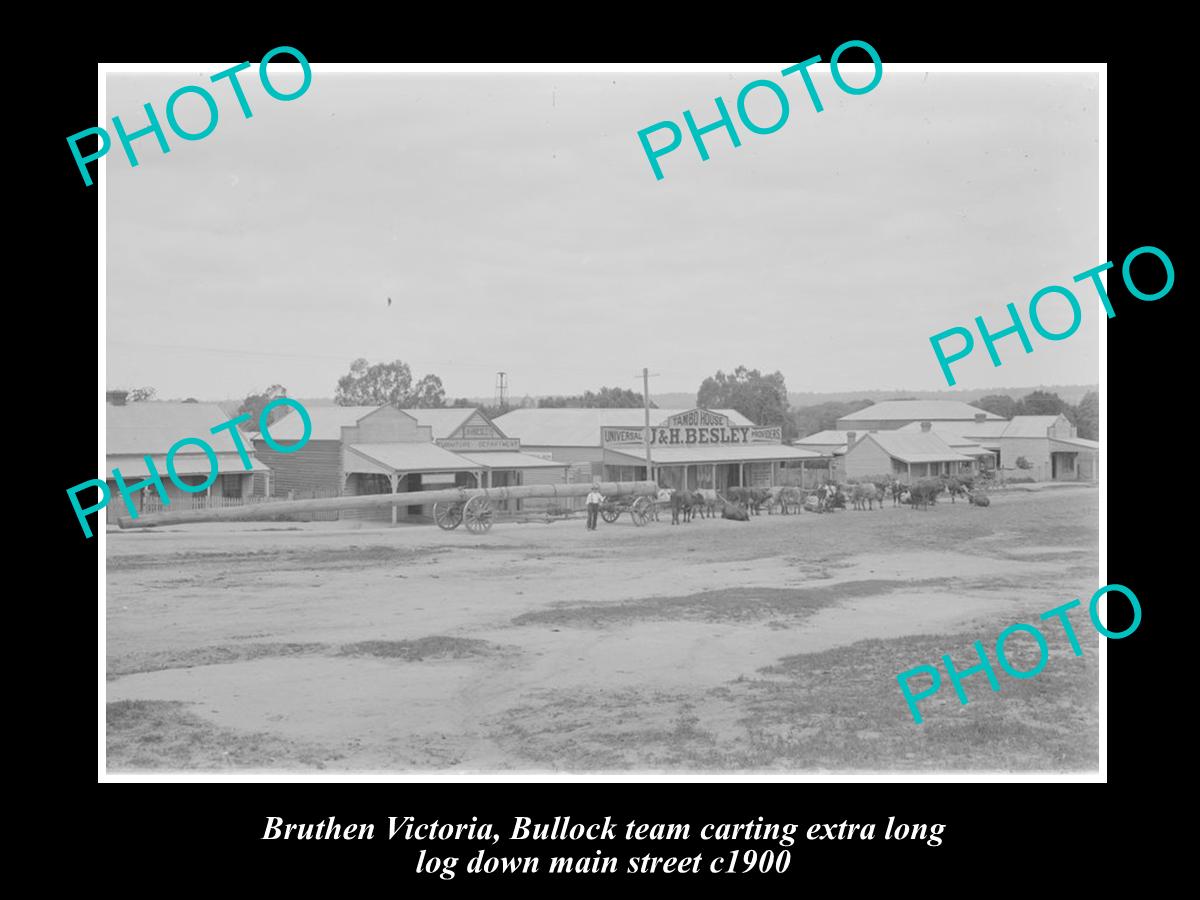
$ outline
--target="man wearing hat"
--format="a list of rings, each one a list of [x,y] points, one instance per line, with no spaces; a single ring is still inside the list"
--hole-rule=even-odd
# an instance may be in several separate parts
[[[600,505],[604,499],[603,495],[600,493],[598,484],[593,484],[592,490],[588,494],[586,498],[587,516],[587,526],[588,530],[595,530],[597,526],[597,521]]]

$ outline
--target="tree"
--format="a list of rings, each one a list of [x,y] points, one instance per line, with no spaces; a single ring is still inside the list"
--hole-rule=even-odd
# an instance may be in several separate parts
[[[1057,394],[1040,390],[1035,390],[1023,397],[1019,405],[1021,415],[1054,415],[1063,414],[1073,421],[1074,408]]]
[[[334,403],[342,406],[365,405],[381,406],[389,404],[399,408],[412,407],[441,407],[445,405],[445,393],[440,377],[431,374],[424,376],[414,386],[412,373],[408,365],[401,360],[371,365],[364,357],[352,361],[349,373],[338,380]]]
[[[417,408],[440,408],[445,406],[445,391],[441,380],[437,375],[430,374],[423,377],[417,384],[412,392],[412,398],[408,405]]]
[[[777,371],[768,375],[740,366],[728,375],[719,370],[715,376],[704,379],[697,394],[697,406],[707,408],[732,408],[761,426],[782,426],[785,439],[795,437],[795,425],[789,413],[787,389],[783,375]]]
[[[997,394],[984,396],[970,405],[1000,416],[1006,419],[1010,419],[1015,415],[1019,414],[1020,403],[1008,395],[1001,395]]]
[[[237,414],[249,413],[250,418],[240,423],[239,428],[245,431],[257,431],[261,429],[260,418],[263,409],[273,400],[287,396],[286,388],[279,384],[275,384],[258,393],[252,393],[246,396],[239,407]],[[290,408],[285,405],[280,405],[271,410],[267,424],[273,424],[288,414]]]
[[[632,390],[615,387],[601,387],[600,392],[586,391],[583,395],[543,397],[538,400],[538,408],[565,408],[572,407],[595,408],[640,408],[644,406],[643,395]],[[657,408],[653,402],[649,406]]]
[[[1099,427],[1100,421],[1098,392],[1092,391],[1084,395],[1075,409],[1076,417],[1077,432],[1079,437],[1099,441]]]
[[[132,389],[127,395],[126,402],[130,403],[143,402],[154,400],[156,396],[156,389],[152,387],[146,386]]]

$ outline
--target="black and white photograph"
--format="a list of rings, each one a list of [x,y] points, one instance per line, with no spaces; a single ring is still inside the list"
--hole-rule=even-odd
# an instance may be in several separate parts
[[[102,771],[117,776],[800,778],[1016,778],[1044,772],[1060,780],[1103,781],[1103,642],[1096,606],[1128,609],[1129,599],[1103,588],[1105,283],[1120,284],[1128,247],[1106,248],[1104,66],[875,64],[858,45],[831,71],[832,45],[806,48],[822,62],[745,65],[336,65],[283,54],[214,80],[231,66],[109,64],[100,74],[108,151],[79,167],[96,181],[101,213],[102,477],[71,496],[81,529],[102,553]],[[1161,286],[1163,265],[1144,252],[1131,271],[1145,294]]]

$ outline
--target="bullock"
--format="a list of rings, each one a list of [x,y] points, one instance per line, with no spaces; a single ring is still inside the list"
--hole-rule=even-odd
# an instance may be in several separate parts
[[[946,489],[949,493],[953,504],[958,496],[968,497],[969,486],[963,478],[956,476],[943,476],[942,480]]]
[[[909,486],[897,480],[891,482],[891,493],[893,501],[893,507],[909,501],[903,496],[909,493]]]
[[[793,486],[785,486],[779,489],[778,500],[782,514],[788,514],[792,512],[799,514],[804,505],[805,499],[804,491],[797,487]]]
[[[722,510],[722,518],[737,521],[749,521],[749,515],[744,504],[740,503],[724,502]]]
[[[911,489],[913,508],[926,508],[930,505],[936,504],[937,497],[943,489],[942,482],[938,479],[931,478],[919,480]]]
[[[988,507],[990,504],[990,499],[985,491],[980,490],[976,491],[970,491],[967,493],[968,503],[981,507]]]
[[[691,521],[694,509],[703,502],[697,496],[686,490],[676,490],[671,494],[672,525],[679,525],[680,513],[683,512],[683,520],[685,524]]]
[[[874,484],[870,482],[864,482],[853,485],[852,495],[853,507],[857,510],[873,510],[875,501],[881,497],[878,487]]]
[[[721,501],[717,491],[712,489],[699,489],[693,492],[693,497],[696,503],[696,508],[701,517],[711,518],[715,517],[718,506]]]

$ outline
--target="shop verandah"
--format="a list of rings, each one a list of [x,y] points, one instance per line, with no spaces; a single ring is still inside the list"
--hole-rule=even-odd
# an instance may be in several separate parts
[[[828,471],[826,458],[815,452],[782,445],[722,445],[695,448],[652,447],[650,479],[665,488],[694,490],[714,489],[720,492],[733,487],[771,487],[781,485],[813,486],[823,481]],[[647,467],[644,452],[608,449],[604,451],[604,481],[644,480]]]

